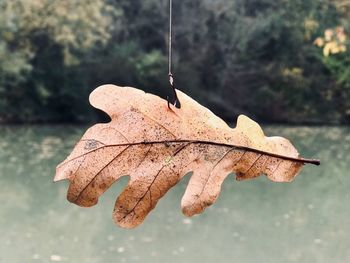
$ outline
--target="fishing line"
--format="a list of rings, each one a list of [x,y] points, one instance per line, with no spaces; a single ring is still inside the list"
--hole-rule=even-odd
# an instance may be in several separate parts
[[[173,92],[173,100],[172,104],[177,108],[181,108],[181,105],[179,99],[178,100],[176,89],[174,83],[174,76],[172,72],[173,63],[172,60],[172,50],[173,30],[173,17],[172,19],[173,13],[173,9],[172,0],[169,0],[169,35],[168,46],[169,44],[168,51],[168,71],[169,83],[171,88]],[[170,106],[169,97],[168,99],[168,106],[170,110]]]

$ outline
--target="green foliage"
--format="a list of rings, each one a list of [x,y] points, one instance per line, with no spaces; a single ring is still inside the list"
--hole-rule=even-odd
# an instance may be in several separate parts
[[[92,49],[106,44],[110,37],[112,18],[119,14],[115,8],[107,4],[102,0],[91,0],[87,1],[71,0],[34,0],[30,1],[24,0],[0,0],[0,96],[0,120],[7,121],[37,121],[64,120],[74,118],[71,103],[77,106],[80,90],[74,90],[74,84],[81,84],[78,80],[81,76],[78,69],[72,66],[79,64],[84,54]]]
[[[337,101],[338,103],[336,106],[340,114],[339,119],[340,117],[341,122],[348,123],[350,122],[350,56],[348,52],[344,54],[336,54],[338,55],[323,58],[323,62],[326,67],[332,75],[337,80],[332,90],[329,90],[327,94],[327,99],[330,101]]]
[[[176,85],[228,120],[233,120],[240,113],[245,113],[259,120],[272,122],[313,123],[349,123],[350,99],[350,51],[325,58],[322,54],[322,50],[312,44],[325,30],[342,24],[348,32],[347,16],[348,12],[347,0],[288,0],[284,1],[268,0],[184,0],[174,2],[175,37],[174,42],[174,69]],[[167,0],[91,0],[87,1],[75,0],[16,0],[10,1],[0,0],[0,121],[87,121],[94,117],[87,102],[89,92],[98,85],[105,83],[135,86],[164,97],[171,94],[167,82],[167,44],[168,25]]]

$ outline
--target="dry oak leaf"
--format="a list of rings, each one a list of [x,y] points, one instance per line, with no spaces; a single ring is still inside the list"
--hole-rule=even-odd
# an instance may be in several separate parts
[[[181,202],[182,211],[187,217],[200,213],[207,207],[215,202],[219,194],[224,179],[232,172],[236,173],[237,180],[249,179],[264,174],[271,180],[277,182],[291,182],[305,163],[319,164],[317,160],[302,159],[289,141],[280,137],[265,137],[261,127],[255,122],[243,115],[239,116],[236,128],[232,129],[222,120],[210,111],[177,89],[178,96],[182,105],[181,109],[168,108],[167,102],[159,97],[131,87],[120,87],[112,85],[104,85],[93,91],[90,96],[90,102],[93,106],[106,112],[112,118],[109,123],[97,124],[88,129],[71,154],[57,167],[55,181],[66,179],[70,181],[68,200],[80,206],[87,207],[95,205],[100,197],[116,180],[126,175],[130,176],[129,183],[117,199],[113,215],[114,221],[122,227],[132,228],[142,223],[146,216],[156,205],[158,201],[169,189],[175,185],[189,172],[193,173]]]

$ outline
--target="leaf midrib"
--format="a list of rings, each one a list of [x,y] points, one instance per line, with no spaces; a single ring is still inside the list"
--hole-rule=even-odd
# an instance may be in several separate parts
[[[101,149],[112,147],[116,147],[133,146],[141,145],[164,144],[173,144],[184,143],[199,144],[212,145],[220,147],[229,147],[236,150],[246,151],[264,155],[281,159],[305,164],[307,163],[316,165],[320,165],[320,160],[316,159],[310,159],[298,157],[294,157],[277,154],[245,146],[234,145],[232,144],[220,143],[211,141],[199,140],[190,140],[182,139],[180,140],[173,140],[151,141],[146,141],[130,143],[112,144],[108,144],[110,145],[105,144],[102,146],[68,160],[60,164],[58,168],[72,161],[80,158],[86,155]],[[97,140],[91,139],[84,139],[83,141],[95,141]]]

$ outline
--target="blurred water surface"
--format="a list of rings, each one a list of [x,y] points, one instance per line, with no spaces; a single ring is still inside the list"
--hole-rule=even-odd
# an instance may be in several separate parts
[[[316,262],[320,263],[339,262],[350,262],[350,128],[325,127],[319,128],[270,126],[264,127],[268,135],[282,135],[290,138],[304,157],[318,157],[323,161],[320,167],[306,166],[293,183],[279,184],[270,182],[264,177],[248,181],[236,182],[231,175],[225,181],[221,195],[215,205],[206,210],[202,215],[191,218],[184,217],[180,210],[180,201],[189,178],[186,178],[166,195],[141,226],[132,230],[122,229],[114,225],[111,215],[116,197],[127,183],[126,177],[116,184],[101,197],[98,205],[90,209],[76,207],[65,199],[68,182],[52,183],[56,165],[63,160],[83,133],[86,127],[66,126],[1,126],[0,134],[0,262],[170,262],[238,262],[245,263]]]

